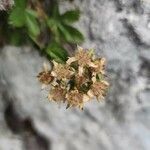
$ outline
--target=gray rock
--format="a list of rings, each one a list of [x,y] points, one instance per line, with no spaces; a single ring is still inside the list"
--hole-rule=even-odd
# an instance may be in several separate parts
[[[8,10],[9,9],[14,5],[14,1],[12,0],[1,0],[0,3],[0,11],[4,10]]]
[[[10,145],[4,146],[6,142],[16,145],[18,149],[39,150],[71,150],[81,150],[85,149],[104,150],[150,150],[150,145],[149,141],[150,137],[150,53],[150,37],[149,22],[150,4],[144,0],[140,2],[135,0],[130,1],[120,0],[88,0],[84,1],[80,0],[75,0],[71,6],[63,2],[62,11],[75,5],[79,6],[83,13],[80,21],[76,26],[85,33],[87,39],[83,45],[86,48],[95,48],[97,55],[106,57],[108,61],[107,67],[108,79],[111,84],[106,100],[99,103],[95,101],[87,103],[83,112],[76,109],[65,110],[64,106],[59,107],[53,102],[50,103],[46,98],[46,93],[40,89],[40,85],[36,78],[37,73],[41,70],[44,58],[40,56],[38,52],[27,47],[20,48],[12,47],[6,47],[0,51],[0,131],[4,131],[5,135],[0,137],[0,149],[5,150],[9,150]],[[10,135],[14,139],[10,140]]]

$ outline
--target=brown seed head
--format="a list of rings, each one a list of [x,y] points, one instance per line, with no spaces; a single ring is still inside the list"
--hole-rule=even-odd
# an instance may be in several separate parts
[[[58,80],[59,78],[59,80],[64,78],[68,79],[72,76],[73,72],[70,70],[70,66],[69,66],[65,64],[58,64],[54,66],[52,73],[53,76],[57,77]]]
[[[79,89],[80,86],[84,84],[87,80],[85,76],[81,76],[77,75],[75,77],[75,82],[78,89]]]
[[[88,52],[82,49],[80,49],[76,52],[75,57],[78,62],[79,66],[85,66],[91,63],[91,57]]]
[[[53,79],[52,75],[51,77],[51,72],[50,71],[48,72],[43,71],[39,73],[37,77],[41,83],[46,85],[50,84],[50,83]]]
[[[99,58],[101,59],[96,59],[94,62],[95,66],[93,67],[91,67],[91,68],[94,73],[98,73],[105,74],[105,67],[106,59],[104,58]]]
[[[53,100],[57,102],[65,101],[65,97],[66,91],[63,89],[59,87],[54,87],[54,88],[50,90],[48,97],[49,100]]]
[[[109,85],[106,81],[100,81],[102,82],[97,82],[93,83],[92,87],[91,85],[91,91],[94,93],[92,94],[98,98],[103,98],[107,89]]]
[[[79,93],[79,91],[78,90],[74,90],[69,92],[66,94],[66,99],[70,107],[71,106],[76,107],[77,106],[78,107],[82,107],[83,105],[83,94]]]
[[[44,71],[39,73],[38,78],[41,83],[52,86],[47,88],[51,88],[49,93],[48,95],[48,99],[57,102],[66,102],[67,104],[67,108],[70,107],[78,107],[82,109],[85,102],[87,102],[91,100],[95,97],[98,99],[103,98],[109,85],[105,80],[105,58],[95,58],[94,53],[92,50],[87,51],[80,47],[78,47],[78,49],[74,56],[69,58],[68,59],[65,64],[58,63],[54,61],[53,62],[53,67],[50,69],[45,63],[44,66]]]

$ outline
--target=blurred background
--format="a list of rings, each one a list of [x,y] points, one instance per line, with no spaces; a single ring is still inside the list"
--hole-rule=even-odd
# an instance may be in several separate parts
[[[25,25],[20,21],[14,19],[18,18],[13,11],[17,5],[10,0],[11,4],[3,6],[5,0],[0,0],[0,7],[1,10],[0,15],[0,85],[0,150],[93,150],[150,150],[150,0],[75,0],[71,2],[65,1],[59,2],[60,13],[77,8],[80,9],[80,18],[73,19],[68,17],[74,23],[72,28],[81,30],[78,31],[61,28],[62,35],[57,33],[55,29],[56,25],[50,20],[48,24],[51,28],[52,35],[47,37],[47,32],[40,25],[40,34],[43,30],[43,35],[40,39],[36,37],[39,35],[39,30],[35,23],[37,18],[35,12],[28,11],[31,16],[28,17],[32,20]],[[92,101],[86,104],[83,111],[73,108],[66,110],[64,105],[60,106],[47,100],[45,92],[41,90],[41,86],[36,77],[39,72],[42,68],[43,62],[47,61],[47,57],[59,60],[58,56],[51,55],[56,52],[51,53],[51,49],[56,49],[57,54],[67,49],[68,53],[72,53],[74,48],[78,43],[85,48],[94,48],[98,56],[106,57],[107,61],[107,74],[111,85],[105,101],[98,102]],[[47,0],[45,4],[48,7],[51,1]],[[50,41],[55,44],[47,46]],[[72,39],[68,35],[77,36]],[[51,10],[53,10],[55,5],[51,5]],[[21,15],[20,10],[17,9],[17,13]],[[27,29],[21,28],[19,28],[26,25]],[[22,13],[24,9],[19,5]],[[41,20],[37,24],[44,24]],[[44,50],[46,46],[49,47],[46,51]],[[30,9],[34,8],[30,3]],[[10,25],[16,26],[13,29]],[[65,24],[67,27],[71,25]],[[27,35],[31,38],[26,38]]]

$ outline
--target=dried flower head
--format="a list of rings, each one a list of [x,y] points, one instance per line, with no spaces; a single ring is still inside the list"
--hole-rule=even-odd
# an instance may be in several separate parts
[[[89,51],[84,51],[83,48],[78,48],[80,49],[76,52],[75,57],[78,62],[79,66],[85,66],[91,63],[91,57],[89,53],[87,52]]]
[[[82,47],[78,47],[78,50],[76,52],[74,57],[70,57],[67,61],[68,64],[70,64],[75,61],[77,61],[79,66],[81,66],[81,67],[89,65],[91,62],[91,54],[87,51],[85,51]]]
[[[104,58],[98,58],[100,59],[96,59],[94,62],[94,66],[91,66],[92,70],[94,73],[98,73],[105,74],[105,69],[106,59]]]
[[[106,91],[109,85],[108,82],[104,81],[99,81],[101,82],[96,81],[98,82],[93,83],[90,90],[87,92],[90,93],[89,96],[94,97],[94,96],[98,99],[96,100],[103,99],[106,93]]]
[[[73,73],[70,69],[71,69],[70,66],[69,66],[65,64],[66,65],[62,64],[58,64],[57,62],[53,61],[54,67],[53,66],[53,71],[51,72],[53,76],[57,78],[58,80],[63,79],[69,79]]]
[[[82,109],[83,107],[83,95],[81,92],[80,94],[78,90],[73,90],[69,92],[66,94],[66,99],[68,104],[67,107],[76,107],[76,106]]]
[[[40,72],[37,76],[37,77],[41,83],[46,85],[50,84],[50,83],[53,79],[53,75],[52,77],[51,72],[49,69],[49,67],[45,62],[43,65],[44,71]]]
[[[63,101],[64,102],[65,101],[65,97],[66,91],[60,87],[56,87],[58,86],[54,87],[50,90],[48,97],[49,100],[54,100],[55,102],[59,102]]]
[[[82,86],[81,85],[85,84],[87,80],[85,76],[79,76],[78,73],[75,77],[75,81],[77,89],[78,89]]]
[[[52,76],[50,71],[48,72],[43,71],[39,73],[38,76],[37,76],[40,82],[47,85],[51,83],[50,82],[53,80],[53,76]]]
[[[48,95],[48,99],[57,102],[64,102],[67,104],[67,108],[72,107],[77,107],[81,109],[83,109],[84,103],[91,100],[91,99],[95,97],[99,100],[104,98],[106,94],[106,92],[109,86],[108,82],[105,79],[105,65],[106,61],[105,58],[96,58],[94,57],[94,53],[89,50],[84,50],[83,48],[79,47],[78,46],[78,50],[75,52],[75,56],[68,58],[68,59],[65,64],[61,64],[54,61],[52,61],[53,65],[51,69],[48,69],[48,67],[44,66],[44,71],[40,72],[38,76],[37,76],[40,82],[47,85],[50,85],[50,90]]]

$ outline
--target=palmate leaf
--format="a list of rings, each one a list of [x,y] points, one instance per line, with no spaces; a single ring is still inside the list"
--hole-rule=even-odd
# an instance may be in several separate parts
[[[15,6],[16,7],[24,8],[25,9],[27,1],[28,0],[14,0]]]
[[[36,19],[36,12],[28,10],[26,10],[26,25],[28,29],[28,31],[31,35],[35,37],[39,35],[40,34],[40,30],[39,25]]]
[[[26,10],[25,10],[27,14],[28,14],[34,17],[34,18],[38,18],[38,16],[37,12],[31,9],[26,8]]]
[[[25,22],[25,17],[26,19],[24,10],[21,9],[23,8],[16,8],[13,10],[12,11],[9,17],[9,23],[15,27],[20,27],[24,26]]]
[[[53,40],[54,40],[58,43],[61,43],[61,38],[60,33],[58,27],[60,23],[59,21],[53,18],[49,18],[47,21],[47,24],[48,26],[51,31]]]
[[[37,16],[37,12],[30,9],[26,9],[26,26],[28,30],[28,34],[29,36],[40,49],[43,49],[44,47],[43,43],[41,43],[38,39],[39,34],[40,36],[40,29],[39,24],[37,20],[38,14]]]
[[[70,24],[68,23],[73,23],[79,20],[80,16],[80,12],[77,8],[77,10],[71,10],[66,12],[60,16],[62,22],[63,21],[65,23]]]
[[[38,16],[36,11],[26,8],[25,7],[26,5],[22,3],[18,0],[15,7],[10,14],[9,20],[10,24],[11,24],[15,27],[26,27],[27,29],[28,35],[40,48],[44,47],[38,42],[37,38],[40,33],[40,29],[37,19]],[[16,41],[12,40],[12,43],[16,43]]]
[[[59,9],[59,5],[57,0],[52,1],[55,3],[52,10],[52,17],[56,19],[57,18],[59,18],[60,14]]]
[[[34,10],[28,9],[26,7],[26,0],[15,0],[15,5],[10,14],[9,19],[9,23],[13,25],[15,27],[21,27],[26,26],[28,30],[29,34],[33,35],[31,36],[35,36],[39,35],[40,31],[38,23],[36,19],[38,17],[37,12],[33,11]]]
[[[58,36],[58,26],[59,22],[56,20],[52,18],[49,18],[47,21],[48,26],[52,32],[54,34],[56,35],[54,36]]]
[[[77,29],[69,25],[64,24],[60,24],[59,27],[59,31],[60,31],[62,36],[64,37],[67,42],[72,43],[79,44],[83,42],[84,40],[84,38],[81,32]]]
[[[15,5],[12,10],[9,16],[9,23],[15,27],[20,27],[24,26],[25,22],[25,14],[26,0],[15,0]]]
[[[32,10],[27,7],[27,0],[14,0],[15,4],[9,15],[9,22],[13,25],[14,29],[18,28],[23,29],[27,35],[31,38],[34,43],[38,45],[40,49],[44,49],[47,54],[53,59],[57,61],[62,63],[66,61],[68,56],[66,50],[61,46],[65,43],[73,43],[77,44],[81,43],[84,39],[82,34],[75,28],[69,25],[70,24],[75,22],[79,19],[80,15],[80,14],[79,10],[74,10],[68,11],[61,15],[59,11],[59,6],[57,2],[57,0],[55,6],[52,10],[52,13],[43,22],[47,24],[45,25],[51,30],[49,30],[51,34],[50,40],[53,41],[47,48],[46,44],[42,45],[39,39],[40,39],[42,31],[42,27],[41,26],[42,22],[40,22],[36,11]],[[12,38],[12,43],[18,44],[19,39],[19,35],[15,35],[15,38]]]
[[[68,56],[68,54],[66,50],[57,43],[55,42],[54,42],[50,44],[46,50],[46,51],[49,57],[50,55],[51,59],[52,59],[58,62],[63,63],[67,60]]]

